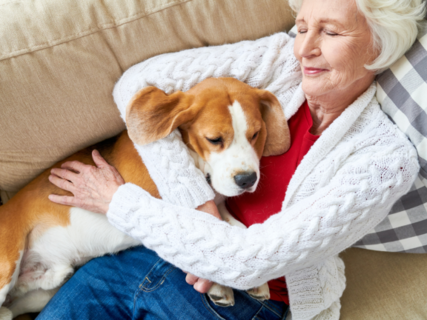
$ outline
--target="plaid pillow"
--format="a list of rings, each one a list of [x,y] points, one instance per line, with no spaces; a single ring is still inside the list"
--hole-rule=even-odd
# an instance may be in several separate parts
[[[396,202],[386,219],[371,232],[353,246],[367,249],[383,251],[419,253],[427,253],[427,21],[423,21],[420,27],[418,38],[411,49],[389,69],[377,77],[377,98],[381,105],[383,110],[410,139],[417,149],[421,168],[417,179],[409,192]]]

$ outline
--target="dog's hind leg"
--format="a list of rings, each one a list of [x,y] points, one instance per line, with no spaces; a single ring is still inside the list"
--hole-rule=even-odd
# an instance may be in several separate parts
[[[40,283],[40,287],[45,290],[48,290],[53,289],[60,286],[61,285],[71,277],[74,272],[74,269],[69,265],[64,266],[60,265],[61,266],[55,266],[48,270],[46,272],[41,282]]]
[[[14,288],[10,294],[14,299],[22,297],[29,292],[31,292],[40,288],[44,290],[49,290],[57,288],[61,286],[65,281],[69,279],[74,272],[74,270],[71,266],[63,265],[57,265],[47,269],[40,265],[34,266],[29,270],[24,270],[23,274],[20,275],[18,280],[16,283]]]
[[[22,251],[16,253],[16,261],[2,260],[1,257],[6,257],[5,255],[0,255],[0,320],[10,320],[13,318],[12,313],[8,308],[2,306],[6,299],[8,294],[11,290],[16,282],[19,274],[20,264],[22,257]],[[8,255],[9,259],[12,255]]]
[[[9,309],[4,307],[0,307],[0,320],[12,320],[13,318],[13,314]]]
[[[59,289],[61,287],[57,287],[57,288],[49,290],[44,290],[40,289],[31,291],[19,298],[13,301],[11,305],[7,308],[12,312],[13,318],[26,313],[39,312],[43,309]]]
[[[20,252],[18,249],[15,255],[9,254],[8,256],[0,254],[0,307],[4,303],[8,294],[14,286],[18,278],[23,251],[23,248]]]

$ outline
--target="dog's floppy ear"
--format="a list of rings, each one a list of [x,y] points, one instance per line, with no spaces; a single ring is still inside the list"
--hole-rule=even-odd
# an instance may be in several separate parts
[[[193,96],[184,93],[180,91],[168,95],[161,90],[155,87],[147,87],[137,92],[128,104],[126,112],[126,122],[129,136],[132,141],[140,145],[144,145],[165,137],[171,133],[174,129],[193,118],[195,110],[191,110]]]
[[[289,129],[283,110],[277,98],[270,92],[266,90],[257,90],[260,100],[262,117],[266,125],[267,132],[267,136],[263,152],[263,156],[281,155],[289,149],[291,140]]]

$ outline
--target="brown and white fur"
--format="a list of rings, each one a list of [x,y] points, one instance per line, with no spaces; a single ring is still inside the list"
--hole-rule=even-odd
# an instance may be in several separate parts
[[[206,175],[215,191],[222,196],[235,196],[247,191],[254,192],[259,180],[259,160],[262,155],[274,155],[283,153],[289,148],[290,140],[286,120],[279,102],[270,92],[253,88],[232,78],[210,78],[200,83],[185,93],[179,92],[168,95],[154,87],[143,88],[134,96],[127,107],[127,130],[118,136],[78,152],[53,166],[58,167],[66,161],[78,161],[93,165],[91,151],[96,148],[106,160],[118,170],[125,181],[139,185],[155,197],[160,197],[157,189],[133,144],[146,144],[166,136],[179,127],[183,140],[190,149],[197,165]],[[73,273],[75,268],[93,258],[141,244],[136,240],[131,238],[110,225],[105,215],[93,213],[82,209],[56,204],[48,200],[48,195],[53,193],[61,195],[69,194],[48,182],[50,168],[30,183],[6,204],[0,207],[0,307],[0,320],[8,320],[23,313],[40,311],[61,286]],[[211,298],[217,305],[234,305],[232,290],[215,284],[209,292]],[[257,299],[269,299],[268,285],[248,291]],[[218,203],[222,218],[233,225],[244,227],[229,214],[223,204]],[[255,181],[237,185],[236,176],[245,177],[256,174]]]

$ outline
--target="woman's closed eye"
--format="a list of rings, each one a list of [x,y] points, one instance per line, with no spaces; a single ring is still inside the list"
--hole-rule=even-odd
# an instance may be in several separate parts
[[[327,30],[323,30],[324,33],[329,36],[335,36],[339,35],[339,34],[332,31]],[[306,29],[302,29],[297,31],[299,32],[297,33],[301,34],[305,34],[307,31]]]
[[[328,35],[329,36],[336,36],[339,34],[332,31],[328,30],[324,30],[324,33]]]

